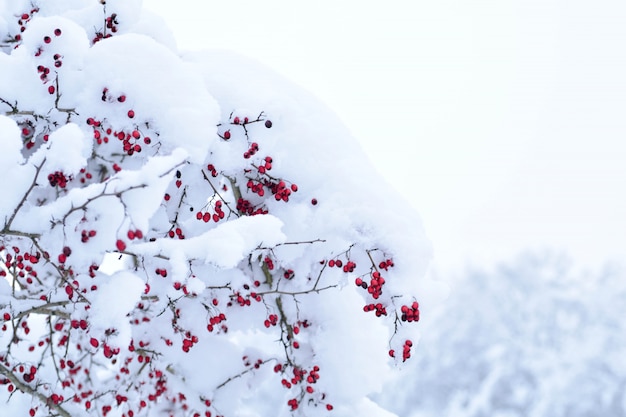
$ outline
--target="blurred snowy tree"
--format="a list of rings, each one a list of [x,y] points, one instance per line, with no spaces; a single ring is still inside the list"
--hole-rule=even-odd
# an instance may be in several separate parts
[[[626,416],[626,363],[623,356],[626,345],[626,282],[619,268],[608,268],[598,273],[575,273],[566,258],[550,255],[526,255],[491,272],[475,270],[455,284],[450,297],[433,318],[432,325],[427,325],[420,346],[420,354],[411,365],[409,373],[403,374],[401,386],[388,391],[396,394],[381,397],[380,401],[400,415],[417,417],[452,415],[456,417],[498,416],[503,417],[555,417]]]

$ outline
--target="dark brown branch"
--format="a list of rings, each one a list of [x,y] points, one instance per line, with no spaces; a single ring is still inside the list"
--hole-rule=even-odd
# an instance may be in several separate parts
[[[240,378],[256,369],[258,369],[254,367],[250,367],[250,368],[243,371],[239,374],[230,377],[226,380],[216,387],[216,390],[221,388],[223,387],[235,379]],[[274,359],[269,359],[260,363],[259,365],[263,365]]]
[[[41,164],[37,168],[36,166],[36,171],[33,180],[31,184],[12,214],[10,218],[3,228],[3,233],[9,230],[13,221],[25,203],[28,197],[37,184],[37,180],[42,168],[46,161],[45,157]]]

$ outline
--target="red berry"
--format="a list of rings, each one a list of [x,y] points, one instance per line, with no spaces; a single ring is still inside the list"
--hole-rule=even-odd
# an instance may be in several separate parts
[[[123,252],[126,248],[126,244],[120,239],[119,238],[116,242],[116,246],[118,250],[118,251]]]
[[[266,120],[265,123],[265,127],[267,128],[271,128],[272,126],[272,122],[270,120]]]
[[[312,206],[313,205],[317,205],[318,204],[318,200],[315,198],[314,197],[311,201]]]
[[[129,110],[127,114],[129,118],[134,118],[135,114],[134,110]]]
[[[230,131],[228,130],[226,131],[225,131],[223,136],[226,140],[230,139],[231,135]]]
[[[122,95],[117,98],[118,102],[123,103],[121,102],[125,102],[126,98],[126,96],[124,95]]]
[[[49,94],[54,94],[56,90],[54,86],[53,87],[52,85],[48,87],[48,90]]]
[[[61,29],[57,28],[54,30],[54,34],[57,36],[60,36],[62,33]]]
[[[95,338],[91,338],[90,340],[90,344],[95,348],[97,348],[99,345],[99,341]]]
[[[49,36],[45,36],[43,39],[46,44],[49,44],[51,42],[51,38]]]

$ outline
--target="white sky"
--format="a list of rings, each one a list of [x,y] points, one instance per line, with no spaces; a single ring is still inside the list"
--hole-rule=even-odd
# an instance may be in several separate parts
[[[313,3],[294,0],[177,0],[144,0],[144,5],[164,17],[174,32],[180,49],[225,48],[256,58],[314,93],[336,111],[361,142],[382,174],[408,198],[421,214],[435,248],[436,266],[445,270],[469,260],[472,264],[507,257],[522,249],[547,247],[568,251],[579,263],[593,265],[604,259],[626,257],[626,26],[626,3],[620,0],[435,0],[393,0],[387,1],[319,0]]]

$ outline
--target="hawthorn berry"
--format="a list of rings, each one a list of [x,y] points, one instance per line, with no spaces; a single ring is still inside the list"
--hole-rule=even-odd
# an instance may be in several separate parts
[[[55,36],[60,36],[62,33],[61,29],[57,28],[54,31]]]
[[[116,248],[117,248],[119,252],[123,252],[126,248],[126,246],[125,242],[120,239],[119,238],[116,242]]]
[[[267,128],[271,128],[272,126],[272,122],[270,120],[266,120],[265,123],[265,127]]]

